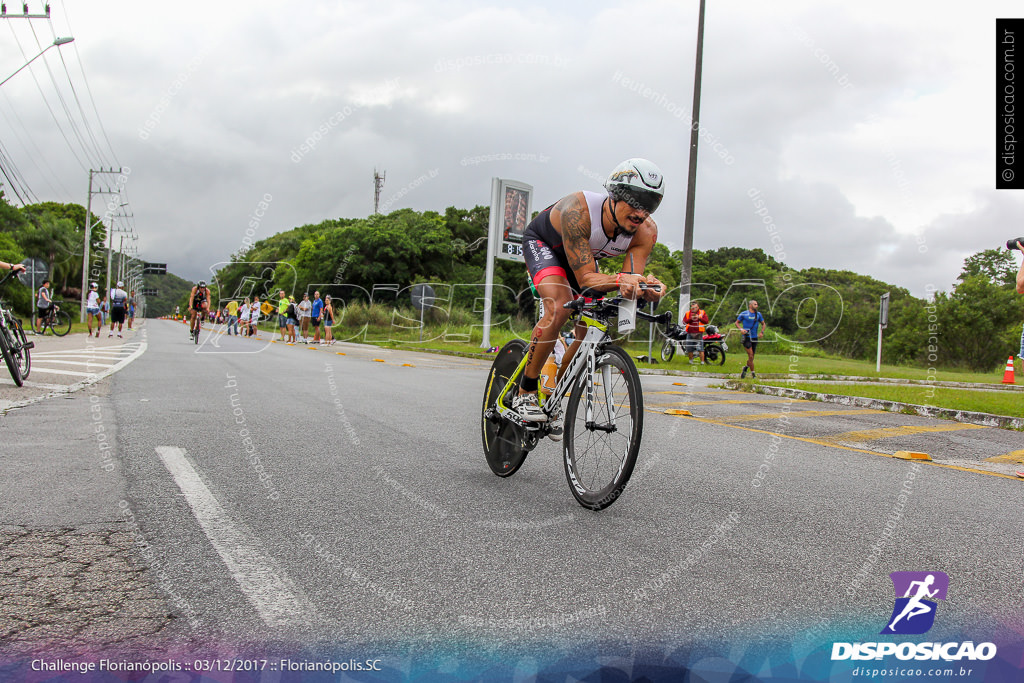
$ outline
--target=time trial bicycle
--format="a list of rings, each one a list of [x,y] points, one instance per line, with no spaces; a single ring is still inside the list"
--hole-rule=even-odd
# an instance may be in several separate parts
[[[609,319],[618,316],[622,297],[594,299],[582,297],[564,305],[573,312],[569,321],[586,324],[586,333],[548,398],[539,393],[540,406],[549,418],[546,422],[525,422],[511,406],[526,365],[528,345],[523,339],[513,339],[502,347],[489,372],[483,399],[482,422],[483,449],[490,469],[499,477],[509,477],[519,470],[528,454],[552,430],[551,418],[559,414],[564,399],[563,464],[571,492],[580,505],[591,510],[602,510],[617,501],[631,477],[640,448],[643,425],[643,396],[639,374],[633,361],[625,350],[615,345],[608,329]],[[655,316],[636,309],[636,317],[661,325],[671,322],[671,311]]]

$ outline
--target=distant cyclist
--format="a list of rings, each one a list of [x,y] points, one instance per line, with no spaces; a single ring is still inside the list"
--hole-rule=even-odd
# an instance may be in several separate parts
[[[643,272],[657,239],[657,227],[651,216],[664,197],[664,179],[659,167],[646,159],[632,158],[616,166],[605,183],[606,193],[583,191],[568,195],[539,213],[527,227],[523,236],[523,251],[529,274],[543,302],[544,314],[533,331],[527,362],[519,393],[512,406],[525,421],[542,422],[549,418],[538,405],[537,393],[539,377],[561,329],[571,313],[563,307],[585,288],[604,292],[619,290],[624,297],[658,301],[665,292],[664,286],[654,276],[644,276]],[[626,254],[623,271],[614,275],[599,273],[596,260]],[[563,360],[562,367],[566,367],[581,342],[575,341]],[[562,437],[557,417],[549,435],[556,440]],[[638,289],[641,283],[653,286],[642,292]],[[581,327],[575,335],[580,340],[586,330]]]
[[[209,310],[209,303],[210,295],[205,280],[200,280],[197,285],[192,288],[189,299],[190,327],[190,335],[194,333],[197,327],[197,317],[201,323],[203,318]]]

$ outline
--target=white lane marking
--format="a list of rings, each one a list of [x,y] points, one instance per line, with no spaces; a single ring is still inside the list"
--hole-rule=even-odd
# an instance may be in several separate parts
[[[59,384],[39,383],[26,380],[24,382],[24,386],[30,388],[44,389],[49,391],[58,390],[63,390],[67,385]],[[2,373],[3,368],[0,368],[0,384],[16,386],[12,379]],[[33,366],[32,371],[37,370]],[[0,407],[0,412],[2,412],[2,407]]]
[[[313,607],[274,559],[263,551],[262,545],[254,535],[242,529],[229,517],[186,458],[184,449],[174,447],[156,447],[156,451],[182,491],[200,525],[245,596],[257,611],[264,622],[270,627],[299,626],[309,623]]]
[[[147,350],[148,346],[146,342],[141,342],[133,352],[115,365],[98,373],[89,375],[84,379],[74,384],[66,386],[43,395],[19,401],[10,402],[0,406],[0,415],[11,409],[32,405],[57,396],[73,393],[92,385],[123,368],[138,358]]]
[[[52,357],[36,358],[33,354],[33,360],[44,361],[42,362],[67,365],[96,366],[102,368],[112,367],[115,363],[101,363],[95,360],[83,361],[62,360]],[[118,359],[103,358],[104,361],[112,360],[116,360]]]
[[[33,350],[33,356],[37,355],[101,355],[122,354],[128,351],[132,351],[145,342],[133,342],[109,347],[100,347],[43,351]]]
[[[83,372],[61,369],[52,369],[36,366],[38,365],[33,364],[30,371],[32,373],[41,373],[65,375],[89,378],[95,375],[95,373]]]

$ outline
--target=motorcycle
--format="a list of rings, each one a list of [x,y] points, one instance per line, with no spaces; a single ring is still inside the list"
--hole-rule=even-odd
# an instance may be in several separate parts
[[[703,344],[706,364],[713,364],[724,365],[728,348],[724,335],[720,334],[716,325],[707,325],[703,337]],[[666,334],[666,338],[661,351],[661,357],[664,362],[670,362],[679,346],[680,353],[685,353],[686,332],[685,327],[675,324],[670,324]]]

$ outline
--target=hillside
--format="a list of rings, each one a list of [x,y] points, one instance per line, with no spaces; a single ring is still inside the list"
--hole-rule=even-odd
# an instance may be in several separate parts
[[[193,283],[170,273],[162,275],[148,274],[144,276],[145,285],[146,289],[157,289],[157,296],[146,296],[146,317],[158,317],[172,314],[175,306],[186,300]]]

